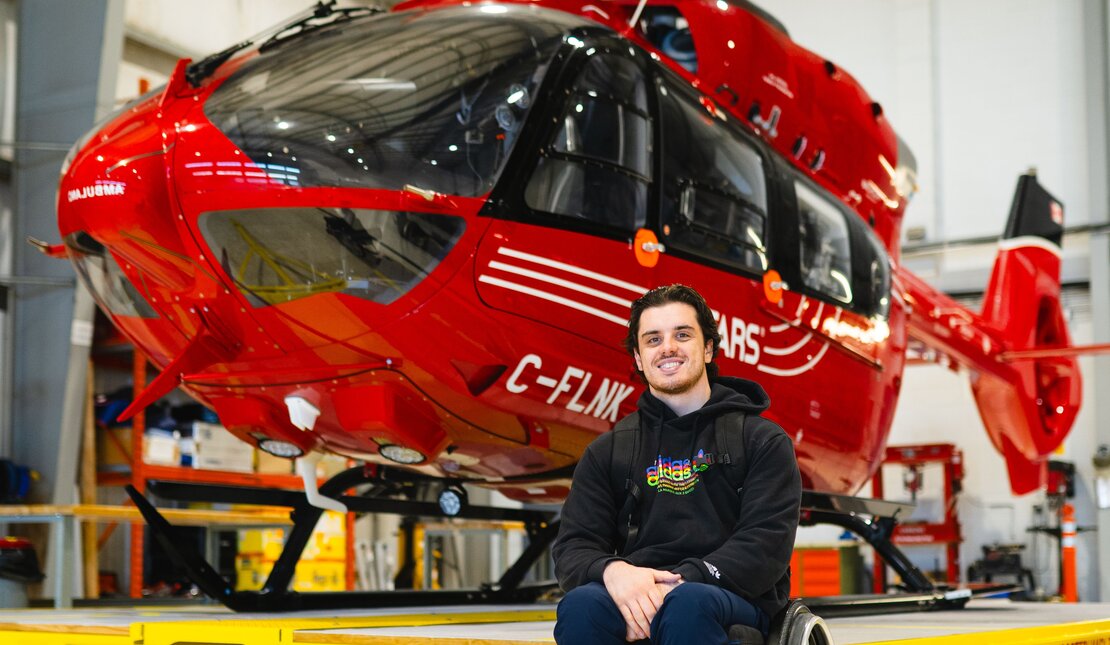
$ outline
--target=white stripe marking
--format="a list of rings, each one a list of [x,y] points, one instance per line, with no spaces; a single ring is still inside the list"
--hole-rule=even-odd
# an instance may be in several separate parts
[[[784,348],[777,348],[764,346],[763,351],[768,354],[775,356],[783,356],[791,354],[795,352],[808,342],[813,336],[812,332],[808,332],[805,336],[792,346]]]
[[[647,289],[643,287],[616,279],[610,276],[598,273],[576,266],[500,246],[498,253],[511,257],[524,260],[573,273],[577,275],[588,277],[610,285],[620,287],[639,295],[646,293]]]
[[[766,373],[778,376],[795,376],[811,369],[816,363],[820,361],[824,354],[830,346],[827,342],[812,359],[806,364],[797,368],[786,370],[782,370],[762,365],[758,365],[759,370]]]
[[[485,275],[480,275],[478,281],[490,284],[529,295],[574,309],[604,319],[627,328],[627,322],[619,317],[589,306],[539,290],[497,278]]]
[[[508,272],[556,285],[601,299],[627,308],[631,308],[631,301],[614,296],[608,293],[587,287],[542,273],[491,260],[489,268]]]
[[[759,365],[758,369],[767,373],[782,376],[793,376],[809,370],[819,361],[827,350],[831,342],[838,342],[825,338],[825,343],[816,355],[806,364],[800,367],[786,370]],[[835,314],[832,320],[834,324],[839,321],[843,311],[840,307],[836,307]],[[820,303],[820,307],[818,312],[815,317],[819,318],[820,313],[823,309],[824,303]],[[813,335],[811,331],[809,335]]]
[[[1032,247],[1041,248],[1052,253],[1060,258],[1062,252],[1061,248],[1057,245],[1044,238],[1036,236],[1020,236],[1014,238],[999,240],[999,246],[1000,250],[1011,250],[1026,247]]]
[[[778,333],[797,325],[800,320],[802,310],[807,301],[806,297],[802,296],[799,301],[798,307],[797,307],[793,321],[772,326],[768,329],[774,333]]]

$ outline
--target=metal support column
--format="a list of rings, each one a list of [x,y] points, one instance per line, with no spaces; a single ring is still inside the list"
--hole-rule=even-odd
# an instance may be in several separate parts
[[[1083,7],[1084,17],[1084,40],[1088,113],[1087,126],[1089,145],[1091,225],[1110,223],[1110,188],[1105,180],[1110,174],[1110,30],[1110,11],[1105,0],[1085,0]],[[1110,234],[1104,230],[1091,236],[1089,253],[1093,343],[1110,343]],[[1110,508],[1097,509],[1097,563],[1099,597],[1092,600],[1110,601]],[[1096,446],[1110,446],[1110,401],[1103,395],[1084,403],[1093,407],[1095,423]],[[1090,391],[1101,392],[1110,386],[1110,356],[1104,354],[1093,357],[1095,368],[1083,377],[1094,381]]]
[[[1092,325],[1093,343],[1110,342],[1110,233],[1103,232],[1093,235],[1090,242]],[[1098,581],[1099,596],[1096,600],[1104,602],[1110,599],[1110,508],[1098,508],[1097,513],[1097,541]],[[1097,396],[1086,404],[1094,407],[1096,446],[1110,446],[1110,403],[1105,396]],[[1093,392],[1105,391],[1110,385],[1110,354],[1093,356],[1094,367],[1093,374],[1086,374],[1085,378],[1093,380]]]
[[[10,377],[13,391],[11,405],[12,459],[37,470],[44,478],[31,494],[34,502],[74,503],[92,314],[91,300],[74,291],[72,266],[41,255],[22,242],[28,235],[53,242],[58,240],[55,205],[58,177],[66,149],[114,107],[116,79],[122,55],[123,35],[123,0],[89,0],[75,3],[64,0],[38,0],[18,3],[17,91],[15,132],[17,140],[43,143],[35,146],[19,146],[15,151],[12,180],[15,195],[13,269],[15,280],[11,309],[14,352]],[[49,576],[62,576],[64,572],[48,571]],[[67,281],[65,286],[50,284],[59,280]]]

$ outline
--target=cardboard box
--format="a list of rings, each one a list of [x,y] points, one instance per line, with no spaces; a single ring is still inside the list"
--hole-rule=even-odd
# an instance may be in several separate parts
[[[225,429],[222,425],[199,422],[193,422],[193,438],[194,448],[193,467],[198,469],[219,470],[249,473],[254,471],[254,447],[240,440]]]
[[[274,474],[287,475],[294,474],[294,460],[275,456],[255,448],[255,472],[262,474]]]
[[[346,569],[345,562],[341,560],[315,561],[302,561],[297,564],[291,586],[293,590],[300,592],[329,591],[346,591]],[[240,591],[256,591],[261,589],[269,575],[276,560],[270,560],[248,555],[239,554],[236,558],[236,579],[235,590]]]
[[[300,592],[335,591],[344,591],[346,587],[346,570],[344,561],[316,561],[306,562],[302,561],[296,568],[292,585],[293,590]]]
[[[303,551],[302,561],[325,560],[344,560],[346,556],[346,518],[345,514],[332,511],[325,511],[319,520]]]
[[[265,560],[275,561],[280,555],[284,546],[285,532],[282,528],[267,528],[265,529],[243,529],[238,531],[238,553],[243,556],[251,556]]]
[[[98,471],[125,471],[130,469],[132,450],[132,427],[115,427],[106,429],[102,428],[97,430],[97,459]],[[180,462],[180,448],[178,443],[179,437],[167,431],[155,429],[146,431],[143,440],[143,462],[150,464],[177,466]]]
[[[97,449],[97,460],[98,470],[105,471],[123,471],[130,470],[132,449],[131,433],[132,429],[128,427],[113,427],[111,428],[98,428],[96,437]]]
[[[335,475],[348,469],[348,458],[343,456],[332,454],[324,454],[317,464],[316,468],[318,480],[322,483]]]
[[[256,591],[261,589],[272,568],[273,561],[265,561],[255,555],[247,555],[241,554],[236,556],[236,578],[235,591]]]
[[[174,466],[180,465],[181,455],[179,443],[180,433],[157,429],[149,429],[144,433],[143,442],[143,462],[147,464]]]

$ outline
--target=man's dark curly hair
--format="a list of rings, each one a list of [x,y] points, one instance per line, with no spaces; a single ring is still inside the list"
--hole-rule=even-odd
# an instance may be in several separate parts
[[[704,339],[712,342],[712,356],[714,360],[706,365],[708,377],[713,380],[718,374],[718,367],[716,361],[721,339],[715,323],[712,311],[703,297],[693,288],[679,284],[673,284],[652,289],[632,303],[627,335],[624,342],[627,351],[632,358],[638,349],[638,339],[641,316],[646,309],[663,306],[672,303],[682,303],[690,306],[696,311],[696,317]],[[644,377],[643,371],[636,369],[642,380]]]

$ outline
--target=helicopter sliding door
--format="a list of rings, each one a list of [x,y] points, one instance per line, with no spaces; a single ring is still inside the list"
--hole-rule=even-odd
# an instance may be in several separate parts
[[[775,167],[760,145],[714,105],[671,74],[664,74],[657,82],[661,129],[660,238],[666,247],[666,257],[659,262],[660,281],[686,283],[703,293],[715,312],[722,339],[718,359],[725,374],[752,376],[750,369],[760,360],[760,343],[766,321],[758,305],[762,292],[761,279],[768,266],[769,207],[775,182],[767,179]]]
[[[631,302],[654,284],[651,269],[638,263],[630,243],[647,220],[652,194],[654,136],[643,57],[626,46],[618,51],[571,37],[576,45],[564,76],[573,79],[550,92],[549,113],[536,115],[533,136],[532,159],[524,161],[520,172],[504,181],[508,188],[496,190],[485,213],[497,217],[478,249],[476,282],[480,296],[488,305],[582,336],[614,350],[620,347]]]
[[[509,163],[511,167],[494,190],[481,214],[495,218],[481,240],[475,262],[475,284],[482,302],[506,316],[505,326],[516,332],[505,340],[507,375],[485,394],[520,416],[564,431],[547,434],[576,444],[564,446],[568,452],[580,449],[597,433],[606,430],[633,407],[640,385],[632,370],[632,361],[622,350],[631,303],[655,284],[654,268],[641,263],[632,243],[647,222],[655,202],[655,133],[646,55],[607,31],[589,30],[566,36],[567,47],[556,60],[519,143]]]

